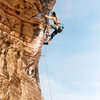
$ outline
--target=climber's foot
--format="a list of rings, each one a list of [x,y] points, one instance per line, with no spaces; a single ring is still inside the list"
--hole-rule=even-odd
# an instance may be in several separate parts
[[[48,45],[48,42],[44,42],[44,45]]]

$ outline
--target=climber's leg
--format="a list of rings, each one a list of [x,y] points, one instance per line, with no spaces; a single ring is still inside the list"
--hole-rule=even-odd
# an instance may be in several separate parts
[[[50,24],[48,27],[48,31],[47,32],[48,36],[51,36],[51,29],[53,29],[57,30],[57,26],[54,24]]]
[[[51,39],[53,39],[53,37],[57,34],[57,30],[55,30],[51,35]]]
[[[57,25],[54,24],[50,24],[49,26],[52,30],[53,29],[57,30]]]
[[[48,41],[44,43],[44,45],[48,45],[50,43],[48,42],[52,42],[51,41],[56,34],[57,34],[57,30],[55,30],[51,35],[51,37]]]

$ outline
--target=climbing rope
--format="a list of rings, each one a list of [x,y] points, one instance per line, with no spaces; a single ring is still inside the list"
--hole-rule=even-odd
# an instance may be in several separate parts
[[[48,84],[50,96],[50,100],[52,100],[52,94],[50,81],[49,76],[48,70],[47,59],[47,55],[46,57],[47,53],[47,46],[45,46],[45,49],[42,56],[44,57],[45,63],[45,69],[46,71]]]

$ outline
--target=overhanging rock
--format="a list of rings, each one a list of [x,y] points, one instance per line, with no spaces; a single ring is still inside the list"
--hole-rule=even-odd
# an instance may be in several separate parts
[[[41,92],[39,79],[38,66],[39,59],[41,55],[41,49],[46,38],[45,35],[45,31],[47,27],[48,22],[43,15],[48,14],[53,7],[56,1],[57,0],[0,0],[0,100],[43,100]]]

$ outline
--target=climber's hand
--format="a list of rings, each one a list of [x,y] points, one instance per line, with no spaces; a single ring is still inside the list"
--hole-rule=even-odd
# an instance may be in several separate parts
[[[46,18],[49,18],[47,17],[49,16],[45,15]]]

